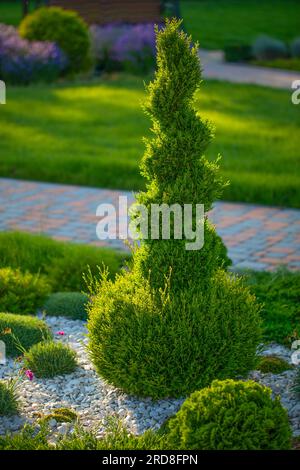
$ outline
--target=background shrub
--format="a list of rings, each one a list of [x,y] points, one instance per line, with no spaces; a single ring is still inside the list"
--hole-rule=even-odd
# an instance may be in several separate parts
[[[68,317],[73,319],[86,320],[87,318],[87,304],[89,299],[88,295],[76,292],[58,292],[60,293],[55,293],[49,296],[44,306],[44,310],[47,315],[54,316],[63,316]]]
[[[291,445],[291,431],[286,410],[282,406],[278,397],[272,401],[271,390],[252,381],[243,382],[230,380],[220,381],[215,380],[209,387],[193,393],[183,404],[177,414],[169,420],[166,426],[168,433],[169,442],[173,449],[197,450],[280,450],[289,449]]]
[[[268,373],[279,374],[283,372],[292,368],[292,366],[290,366],[288,362],[276,356],[275,356],[269,355],[271,356],[263,356],[259,361],[257,368],[257,370],[259,370],[263,373]]]
[[[21,38],[14,27],[0,24],[0,70],[1,78],[12,84],[19,84],[26,85],[33,82],[41,81],[45,81],[49,82],[55,80],[62,73],[66,66],[66,58],[64,54],[57,45],[51,42],[47,42],[29,41]]]
[[[252,59],[252,50],[251,46],[242,44],[229,43],[224,46],[224,50],[225,60],[228,62],[246,62]]]
[[[296,58],[300,58],[300,37],[296,38],[295,38],[291,44],[291,53],[292,57]]]
[[[111,71],[114,70],[125,70],[135,73],[146,73],[153,69],[155,64],[155,37],[153,24],[119,25],[112,24],[104,26],[92,25],[90,31],[92,46],[92,52],[99,70]]]
[[[88,67],[89,63],[90,43],[88,28],[84,21],[79,16],[75,11],[68,11],[58,7],[52,7],[48,8],[44,7],[37,10],[25,17],[21,23],[19,29],[21,36],[29,40],[48,41],[55,42],[62,50],[66,55],[68,59],[68,70],[74,72],[78,72],[83,70]]]
[[[30,369],[38,378],[51,378],[57,375],[63,375],[71,373],[76,369],[77,365],[75,352],[67,346],[61,343],[50,341],[47,341],[33,345],[25,354],[24,365],[26,369]]]
[[[52,335],[47,325],[41,320],[35,317],[4,313],[0,313],[0,339],[5,342],[7,356],[12,356],[14,357],[19,356],[23,353],[18,348],[11,334],[5,334],[5,330],[11,329],[12,333],[27,351],[31,346],[44,340],[45,339],[50,339]]]
[[[18,414],[19,406],[16,394],[16,383],[13,381],[9,381],[0,380],[0,416],[9,416]]]
[[[287,57],[287,48],[285,44],[281,41],[267,36],[259,36],[255,41],[252,48],[252,52],[255,59],[260,60],[272,60]]]
[[[0,271],[0,311],[4,311],[12,313],[27,314],[35,314],[37,309],[42,306],[50,290],[50,287],[44,278],[36,274],[26,273],[22,273],[19,269],[3,268]]]
[[[83,278],[83,273],[88,271],[89,266],[93,276],[99,273],[98,267],[103,265],[108,266],[112,279],[128,257],[128,254],[115,251],[108,248],[101,248],[85,245],[61,242],[54,240],[49,237],[18,232],[0,232],[0,268],[9,266],[33,273],[39,273],[47,275],[47,279],[51,286],[53,291],[77,291],[86,290],[86,284]]]

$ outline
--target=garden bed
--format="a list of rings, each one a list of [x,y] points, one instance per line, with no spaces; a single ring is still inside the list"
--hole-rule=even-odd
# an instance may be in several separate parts
[[[130,396],[104,382],[97,374],[87,355],[85,347],[87,343],[85,322],[72,320],[61,317],[48,317],[46,320],[57,340],[69,345],[77,353],[78,367],[75,372],[66,376],[58,376],[52,379],[41,379],[35,378],[30,382],[25,375],[21,380],[18,391],[22,404],[20,417],[0,417],[0,434],[19,431],[25,423],[36,423],[41,417],[49,415],[57,408],[68,408],[73,410],[78,414],[79,420],[85,430],[95,430],[98,437],[103,437],[109,416],[120,420],[128,430],[135,434],[141,434],[148,429],[159,429],[166,419],[171,416],[178,410],[184,399],[169,399],[156,401]],[[283,406],[288,410],[294,436],[300,436],[300,404],[292,390],[297,370],[294,368],[278,374],[269,373],[265,374],[255,370],[249,374],[249,378],[269,387],[273,390],[274,396],[280,395]],[[263,355],[275,355],[282,358],[291,364],[291,353],[289,349],[274,343],[266,346]],[[10,358],[6,366],[0,366],[0,378],[14,377],[21,366]],[[74,429],[74,424],[57,422],[53,419],[50,424],[52,434],[57,435],[63,434]],[[57,335],[57,331],[64,331],[65,336]]]

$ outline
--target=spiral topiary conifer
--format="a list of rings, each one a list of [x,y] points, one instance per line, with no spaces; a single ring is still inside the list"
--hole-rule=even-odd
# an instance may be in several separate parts
[[[224,378],[246,373],[255,364],[255,354],[260,335],[259,310],[254,298],[239,280],[225,272],[228,261],[223,243],[206,217],[204,223],[204,247],[199,250],[186,250],[186,239],[176,239],[173,220],[170,239],[164,240],[160,231],[158,239],[144,239],[133,255],[133,263],[130,270],[119,275],[114,282],[109,281],[105,273],[91,304],[88,326],[90,355],[100,375],[109,382],[129,393],[156,398],[182,396],[207,385],[215,378]],[[212,137],[211,126],[199,117],[194,105],[194,96],[201,83],[201,73],[197,46],[192,46],[190,38],[181,30],[179,20],[170,20],[157,34],[157,69],[154,80],[148,87],[148,99],[144,107],[152,122],[153,137],[146,141],[146,151],[142,161],[142,173],[147,179],[147,191],[139,194],[137,201],[147,207],[150,220],[152,204],[193,204],[203,204],[206,212],[211,208],[214,200],[219,197],[225,184],[218,172],[218,162],[210,162],[205,158],[204,153]],[[195,211],[193,211],[193,229],[197,224]]]

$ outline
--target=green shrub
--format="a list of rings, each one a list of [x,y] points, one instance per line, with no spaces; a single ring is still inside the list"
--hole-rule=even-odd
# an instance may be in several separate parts
[[[196,292],[185,292],[172,300],[162,294],[158,300],[159,293],[152,294],[149,283],[131,275],[118,276],[115,284],[103,278],[100,290],[93,302],[89,318],[89,349],[91,358],[99,374],[106,380],[132,394],[143,396],[151,396],[156,399],[162,397],[186,395],[190,392],[208,385],[214,377],[225,378],[244,374],[255,366],[255,351],[258,331],[256,311],[253,307],[253,299],[235,279],[220,272],[215,275],[206,293]],[[237,304],[239,315],[236,315]]]
[[[168,440],[173,449],[197,450],[278,450],[289,449],[291,445],[291,431],[286,410],[282,406],[278,397],[272,401],[271,390],[252,381],[245,382],[229,380],[221,381],[215,380],[209,387],[193,393],[183,404],[178,413],[167,422],[166,427],[168,435]]]
[[[130,393],[157,398],[172,396],[181,396],[209,384],[213,378],[222,378],[245,373],[255,365],[256,348],[260,338],[259,309],[254,299],[239,280],[225,272],[224,246],[211,224],[205,218],[204,227],[204,247],[199,250],[186,250],[186,239],[176,239],[172,222],[170,240],[163,239],[161,228],[158,239],[146,238],[134,252],[132,265],[129,272],[122,272],[114,284],[106,279],[106,275],[96,291],[89,309],[89,350],[91,358],[99,374],[110,382]],[[214,199],[220,195],[224,184],[218,173],[218,163],[209,161],[203,155],[211,137],[211,127],[197,115],[194,106],[194,95],[200,86],[201,80],[197,46],[191,48],[191,40],[179,30],[180,22],[174,20],[157,34],[158,66],[154,81],[148,86],[149,96],[145,107],[153,122],[154,135],[147,143],[146,152],[142,162],[142,170],[148,181],[147,192],[138,195],[138,202],[145,205],[151,218],[152,204],[195,204],[203,203],[207,212],[211,207]],[[193,228],[197,221],[193,213]]]
[[[30,370],[39,378],[51,378],[57,375],[63,375],[71,373],[76,369],[77,365],[75,352],[69,347],[61,343],[50,341],[39,343],[31,347],[29,351],[26,352],[24,362],[25,368]]]
[[[288,54],[286,45],[282,41],[263,35],[257,38],[254,43],[252,49],[252,53],[254,58],[258,60],[272,60],[286,57]]]
[[[51,420],[51,419],[55,419],[58,423],[67,422],[72,423],[78,419],[77,413],[71,409],[67,408],[58,408],[56,409],[55,409],[49,414],[43,417],[42,420],[43,422],[47,422]]]
[[[257,369],[263,373],[268,373],[279,374],[283,372],[292,368],[292,366],[290,366],[288,362],[276,356],[270,355],[268,356],[264,356],[260,359],[258,364]]]
[[[300,272],[290,272],[284,269],[281,269],[274,273],[262,272],[249,272],[246,277],[248,285],[259,301],[263,306],[261,313],[263,324],[263,333],[265,342],[272,341],[289,345],[292,341],[300,337],[300,313],[299,309],[300,289]]]
[[[26,16],[20,24],[19,31],[21,36],[29,40],[48,41],[55,42],[63,50],[67,57],[69,62],[68,66],[68,70],[74,72],[78,72],[87,68],[90,62],[90,39],[87,25],[79,16],[76,12],[67,10],[57,7],[41,8]]]
[[[112,278],[117,273],[128,255],[108,248],[100,248],[91,246],[72,243],[60,242],[45,236],[35,235],[19,232],[0,232],[0,267],[5,267],[20,268],[23,272],[28,271],[32,273],[40,273],[46,275],[53,291],[80,291],[86,289],[86,284],[83,278],[83,273],[88,271],[88,266],[94,276],[98,273],[98,266],[104,265],[108,267]]]
[[[230,62],[247,62],[251,60],[253,56],[252,55],[252,50],[251,46],[247,45],[231,43],[229,43],[224,47],[224,51],[225,61]]]
[[[87,318],[87,312],[86,308],[88,303],[89,297],[85,294],[80,293],[76,292],[58,292],[60,293],[55,293],[49,296],[44,306],[44,310],[47,315],[52,316],[63,316],[68,317],[73,319],[86,320]]]
[[[19,406],[16,394],[16,383],[13,381],[8,382],[1,380],[0,383],[0,416],[9,416],[18,414]]]
[[[34,314],[38,308],[42,306],[50,290],[50,288],[46,281],[43,277],[29,273],[22,273],[19,269],[3,268],[0,271],[0,311],[6,311],[11,313],[28,314]]]
[[[296,58],[300,58],[300,37],[296,38],[295,38],[291,44],[291,51],[292,57]]]
[[[19,350],[16,341],[21,344],[24,349],[28,350],[33,345],[51,337],[51,333],[47,325],[41,320],[32,316],[27,316],[5,313],[0,313],[0,339],[6,344],[6,355],[15,357],[21,355],[22,352]],[[11,329],[12,334],[8,333]]]

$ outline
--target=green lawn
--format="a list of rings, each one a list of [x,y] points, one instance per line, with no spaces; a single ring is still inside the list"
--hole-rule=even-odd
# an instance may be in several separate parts
[[[0,108],[0,139],[1,145],[0,176],[132,190],[142,188],[145,182],[139,173],[138,164],[144,149],[142,137],[149,134],[149,122],[140,109],[140,104],[145,95],[141,78],[120,77],[105,81],[76,84],[24,87],[12,87],[8,89],[7,104]],[[300,121],[299,107],[291,104],[290,92],[259,87],[207,81],[197,97],[197,105],[202,115],[216,124],[216,136],[208,151],[210,157],[216,156],[219,152],[223,155],[222,170],[226,178],[231,179],[231,185],[224,195],[225,199],[300,207],[299,141],[298,137]]]
[[[250,42],[258,35],[263,33],[276,37],[285,41],[289,41],[300,34],[299,24],[300,12],[300,2],[296,0],[180,0],[181,11],[187,31],[192,34],[194,39],[200,40],[200,47],[211,49],[223,47],[226,42],[236,41],[244,43]],[[16,25],[21,21],[21,0],[0,0],[0,23],[6,23]]]
[[[184,19],[186,29],[192,35],[194,39],[199,41],[202,48],[215,49],[221,49],[227,42],[236,41],[243,43],[251,43],[256,36],[262,34],[273,36],[285,41],[290,41],[295,37],[300,35],[300,4],[299,0],[181,0],[181,13]]]

